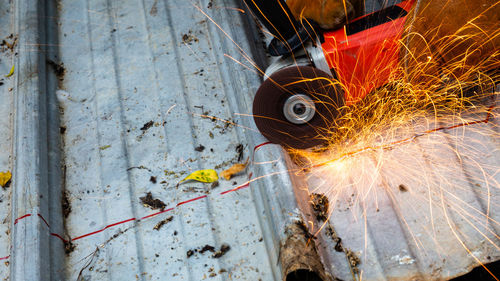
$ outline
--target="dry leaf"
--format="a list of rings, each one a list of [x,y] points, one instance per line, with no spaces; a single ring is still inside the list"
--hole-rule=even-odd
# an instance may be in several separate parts
[[[239,173],[245,169],[248,163],[248,159],[245,163],[241,163],[235,164],[228,169],[223,171],[220,175],[226,180],[230,180],[235,174]]]
[[[12,65],[10,72],[6,75],[5,76],[6,78],[10,77],[14,74],[15,66],[16,65]]]
[[[218,180],[218,176],[216,171],[212,169],[207,169],[205,170],[199,170],[192,173],[185,178],[179,182],[179,184],[187,180],[193,180],[201,182],[209,183],[214,182]]]
[[[10,181],[12,177],[12,175],[10,171],[6,171],[8,172],[0,172],[0,186],[2,187],[6,187],[6,186]]]

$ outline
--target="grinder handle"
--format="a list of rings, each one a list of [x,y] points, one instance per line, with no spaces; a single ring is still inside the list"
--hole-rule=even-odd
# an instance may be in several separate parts
[[[311,38],[315,33],[297,22],[294,18],[287,5],[284,0],[243,0],[243,1],[251,11],[268,30],[274,37],[268,48],[269,52],[272,56],[278,56],[290,54],[295,50],[300,47]]]

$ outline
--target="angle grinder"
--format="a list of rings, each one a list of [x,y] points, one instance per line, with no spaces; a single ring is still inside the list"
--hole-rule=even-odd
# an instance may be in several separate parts
[[[253,116],[258,129],[270,141],[287,148],[304,149],[326,144],[330,132],[335,129],[335,121],[339,116],[341,107],[358,102],[371,91],[385,84],[389,79],[392,69],[396,68],[399,62],[399,48],[398,41],[401,37],[408,11],[412,7],[414,0],[408,0],[356,19],[337,30],[323,30],[315,27],[307,21],[296,22],[284,0],[243,0],[251,12],[268,30],[274,36],[268,47],[268,53],[276,58],[266,70],[263,83],[257,91],[253,104]]]

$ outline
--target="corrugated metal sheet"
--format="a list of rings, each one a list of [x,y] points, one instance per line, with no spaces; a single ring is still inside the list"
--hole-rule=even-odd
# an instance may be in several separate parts
[[[494,118],[470,131],[459,128],[421,138],[415,142],[388,152],[415,174],[434,166],[452,172],[449,178],[439,178],[443,171],[421,176],[393,173],[398,170],[376,161],[376,155],[358,157],[363,174],[351,170],[343,180],[313,169],[308,175],[287,174],[295,166],[278,146],[270,144],[257,132],[250,115],[253,96],[261,81],[252,64],[265,68],[268,59],[262,47],[262,38],[250,16],[242,11],[240,1],[76,0],[45,3],[29,0],[19,0],[12,4],[0,3],[0,38],[13,34],[19,38],[16,56],[9,52],[0,52],[0,71],[7,73],[13,63],[16,67],[15,75],[0,86],[0,133],[7,137],[0,140],[0,170],[13,169],[13,186],[2,191],[0,243],[7,264],[0,266],[0,277],[13,280],[283,280],[279,252],[289,226],[302,219],[311,227],[317,227],[309,203],[309,191],[329,195],[332,213],[330,221],[344,247],[360,258],[359,269],[364,279],[373,280],[425,278],[442,279],[466,272],[475,262],[454,237],[454,225],[472,253],[482,262],[500,258],[496,239],[498,216],[498,186],[485,186],[473,176],[481,172],[494,183],[498,183],[498,120]],[[321,260],[330,275],[346,280],[353,279],[346,254],[335,250],[337,245],[325,227],[315,240]],[[218,186],[193,182],[176,185],[186,174],[196,170],[214,168],[219,172],[248,157],[255,161],[247,170],[230,181],[220,180]],[[463,216],[454,211],[465,200],[471,212],[489,209],[490,221],[477,216]],[[139,200],[148,193],[165,203],[164,211],[150,209]],[[375,196],[359,197],[373,179],[380,192]],[[462,136],[475,141],[457,151],[452,140]],[[427,192],[430,185],[437,193],[414,200],[408,195]],[[492,129],[493,135],[474,135],[482,126]],[[225,245],[231,249],[218,258],[213,255]],[[385,4],[373,1],[366,7],[375,10]],[[339,183],[346,183],[341,194],[331,188]],[[397,189],[402,182],[409,188],[407,193]],[[442,155],[437,159],[432,158],[437,148]],[[238,147],[243,147],[243,157],[239,159]],[[435,147],[437,137],[443,145]],[[443,190],[458,190],[453,195]],[[478,231],[489,232],[483,238]]]
[[[238,161],[238,146],[243,147],[243,161],[252,151],[253,145],[246,136],[243,118],[234,113],[249,114],[253,88],[259,84],[257,76],[224,57],[225,53],[243,60],[236,48],[200,10],[217,17],[216,21],[232,36],[245,31],[234,3],[215,3],[209,10],[209,0],[196,3],[177,1],[68,1],[59,4],[60,61],[64,62],[66,73],[58,97],[63,111],[62,124],[66,129],[64,136],[64,164],[66,168],[66,191],[72,210],[66,221],[67,234],[73,238],[75,249],[68,257],[65,268],[68,278],[73,279],[80,275],[87,279],[128,279],[137,277],[142,280],[200,280],[210,277],[214,280],[238,279],[243,280],[280,280],[279,273],[275,271],[276,247],[267,247],[263,240],[267,226],[260,221],[262,214],[257,207],[251,190],[247,189],[223,195],[219,193],[246,184],[248,171],[229,181],[220,180],[218,187],[190,182],[176,186],[181,179],[194,170],[214,168],[219,172]],[[79,236],[131,218],[141,218],[155,212],[144,206],[139,199],[148,192],[174,209],[147,219],[131,221],[77,240]],[[208,245],[218,250],[226,243],[232,249],[220,258],[213,258],[213,253],[196,251]],[[170,221],[158,230],[153,228],[165,218]],[[242,33],[236,40],[239,44],[248,45]],[[205,198],[179,206],[177,205],[201,197]],[[214,120],[203,115],[216,116]]]

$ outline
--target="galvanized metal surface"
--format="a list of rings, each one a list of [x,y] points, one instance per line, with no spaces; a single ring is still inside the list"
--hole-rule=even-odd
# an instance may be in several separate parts
[[[249,43],[247,33],[255,29],[238,26],[250,24],[250,19],[240,18],[240,9],[231,9],[233,3],[223,3],[208,10],[209,3],[147,2],[128,1],[119,5],[110,1],[78,1],[60,2],[58,6],[37,4],[33,1],[18,1],[14,6],[15,34],[20,34],[14,86],[15,130],[14,194],[10,228],[14,233],[14,238],[9,259],[11,274],[6,271],[3,277],[15,280],[127,279],[198,280],[208,277],[218,280],[281,280],[277,258],[279,234],[273,229],[286,220],[281,217],[273,223],[265,210],[296,210],[286,172],[271,177],[283,204],[278,207],[275,198],[268,198],[264,186],[245,189],[250,173],[244,173],[213,188],[206,184],[188,183],[175,187],[184,174],[202,168],[215,168],[219,171],[250,156],[254,143],[266,141],[250,127],[253,119],[234,114],[249,113],[252,96],[260,82],[259,76],[225,57],[224,52],[243,62],[245,56],[258,57],[240,53],[233,40],[246,50],[255,50],[255,42]],[[147,218],[154,212],[143,206],[139,200],[147,191],[176,209]],[[218,259],[210,252],[195,252],[210,244],[217,252],[224,243],[233,248]],[[203,7],[232,38],[228,39],[197,7]],[[266,157],[281,152],[277,146],[267,146]],[[173,219],[160,229],[153,229],[156,224],[171,215]],[[237,148],[242,143],[244,158],[239,160]],[[220,118],[217,122],[201,116],[207,114]],[[194,150],[201,145],[206,146],[204,151]],[[241,190],[223,193],[239,186]],[[3,129],[11,128],[8,121]],[[196,254],[187,256],[191,249]]]
[[[5,46],[0,52],[0,73],[2,73],[0,80],[0,117],[0,172],[12,171],[13,121],[14,106],[13,101],[13,92],[10,90],[14,87],[13,77],[8,78],[3,76],[8,74],[14,62],[14,52],[10,50]],[[8,279],[9,273],[8,257],[10,254],[11,239],[9,221],[10,221],[10,207],[11,187],[0,189],[0,219],[2,222],[0,225],[0,258],[2,258],[0,265],[0,277],[4,280]],[[0,3],[0,26],[5,27],[12,27],[14,22],[13,13],[13,5],[4,1]],[[8,28],[0,28],[0,38],[11,43],[15,40],[14,36],[9,38],[10,34],[14,32]]]
[[[15,74],[0,87],[0,133],[8,137],[0,139],[0,170],[12,169],[14,176],[12,188],[2,191],[0,241],[7,263],[0,265],[0,278],[15,280],[204,280],[282,280],[279,251],[286,226],[299,220],[313,220],[307,196],[308,190],[331,192],[330,177],[312,177],[290,178],[287,172],[293,165],[277,145],[258,146],[266,141],[256,130],[250,115],[253,96],[261,81],[252,64],[265,68],[267,61],[257,29],[249,15],[241,12],[239,1],[126,1],[87,0],[59,1],[58,5],[20,0],[12,4],[0,3],[0,39],[12,33],[19,37],[16,56],[8,52],[0,53],[0,71],[7,73],[13,63],[17,66]],[[449,227],[429,235],[428,222],[422,223],[421,214],[429,211],[428,205],[409,200],[395,190],[399,209],[391,197],[380,194],[376,201],[365,201],[369,207],[378,202],[378,212],[367,212],[349,202],[350,192],[329,201],[338,203],[330,221],[345,245],[360,257],[363,279],[378,280],[424,276],[441,279],[465,272],[475,261],[458,246]],[[200,169],[214,168],[219,172],[239,161],[236,148],[242,143],[244,150],[242,162],[248,157],[255,161],[247,170],[230,181],[219,180],[219,187],[193,182],[176,185],[187,173]],[[352,278],[345,254],[334,251],[335,243],[323,232],[317,242],[322,261],[333,276],[347,280]],[[479,260],[499,258],[498,251],[478,236],[470,224],[455,216],[453,220],[470,239],[467,244]],[[472,139],[489,167],[498,167],[498,145],[492,137],[467,135]],[[495,188],[486,196],[464,187],[462,197],[473,206],[484,209],[485,199],[490,198],[490,217],[499,222]],[[445,182],[453,188],[472,181],[465,177],[478,167],[464,160],[452,182]],[[140,200],[148,192],[165,203],[165,213],[147,208]],[[218,251],[224,243],[232,248],[219,258],[201,248],[209,244]],[[447,226],[447,217],[433,211],[432,215],[437,226]],[[427,251],[421,251],[411,238],[410,229],[421,241]],[[424,152],[431,149],[420,141],[410,146]],[[494,229],[488,235],[499,232],[490,223],[481,229]],[[381,167],[381,178],[389,182],[383,171],[392,167]],[[431,160],[416,155],[419,160],[411,165]],[[401,217],[410,222],[410,227],[401,224]],[[467,159],[467,150],[457,153]],[[498,178],[494,170],[486,172]],[[154,229],[164,219],[166,224]],[[447,151],[451,160],[456,154]],[[384,5],[374,1],[372,7]]]
[[[258,76],[223,55],[227,54],[247,64],[235,43],[241,44],[244,51],[249,50],[241,15],[235,4],[218,2],[207,8],[211,2],[153,1],[69,1],[59,3],[60,58],[66,69],[63,86],[57,93],[63,111],[62,124],[66,129],[64,136],[64,155],[66,171],[66,189],[72,210],[65,222],[68,233],[73,238],[130,218],[141,218],[154,212],[142,204],[139,198],[150,192],[173,210],[148,219],[132,221],[74,241],[75,249],[66,260],[66,276],[70,278],[124,280],[138,277],[142,280],[201,280],[209,277],[214,280],[281,280],[276,267],[276,247],[267,245],[263,240],[271,231],[268,223],[262,224],[262,210],[257,208],[252,190],[244,189],[224,195],[219,193],[247,183],[250,170],[229,181],[220,180],[218,187],[192,182],[175,186],[184,177],[195,170],[214,168],[219,172],[250,156],[254,145],[245,129],[251,121],[249,117],[236,114],[249,114],[254,89],[259,83]],[[224,243],[232,249],[220,258],[214,258],[211,252],[195,252],[207,245],[220,249]],[[160,221],[172,217],[171,221],[158,230],[153,229]],[[200,196],[208,197],[177,207],[180,203]],[[244,156],[238,160],[237,146],[243,146]],[[211,17],[223,28],[226,35],[211,21]]]

